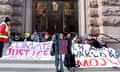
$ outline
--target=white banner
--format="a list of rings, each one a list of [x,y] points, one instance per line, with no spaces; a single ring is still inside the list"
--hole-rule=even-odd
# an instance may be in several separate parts
[[[27,59],[28,61],[28,59],[32,60],[30,59],[35,60],[48,60],[52,59],[51,54],[50,56],[50,51],[52,47],[52,43],[54,42],[50,41],[48,42],[12,42],[12,43],[9,48],[8,48],[6,53],[4,57],[3,55],[3,59],[19,59],[17,60],[23,59]]]
[[[100,49],[89,46],[91,45],[81,44],[75,44],[73,45],[72,46],[72,52],[75,56],[76,65],[77,64],[81,66],[79,67],[115,67],[113,66],[117,67],[120,67],[120,52],[115,50],[116,49],[110,48],[102,48]]]

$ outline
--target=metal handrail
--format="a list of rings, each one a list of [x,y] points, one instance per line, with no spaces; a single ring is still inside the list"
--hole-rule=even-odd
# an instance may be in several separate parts
[[[100,35],[104,35],[105,36],[118,42],[119,44],[120,42],[120,40],[119,40],[108,35],[103,33],[100,33]]]

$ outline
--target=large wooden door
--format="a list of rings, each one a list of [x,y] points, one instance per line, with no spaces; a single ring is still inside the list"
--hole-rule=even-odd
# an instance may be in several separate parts
[[[36,0],[38,1],[34,0],[32,1],[34,1],[33,4],[34,2],[33,11],[33,29],[37,29],[39,32],[42,31],[47,31],[52,33],[61,32],[77,32],[78,30],[78,21],[77,12],[78,14],[77,9],[77,0]]]
[[[63,22],[62,24],[63,20],[62,16],[63,14],[62,13],[63,9],[62,2],[60,1],[50,1],[48,4],[49,10],[48,15],[49,13],[48,27],[48,31],[51,31],[53,33],[59,32],[63,32]]]

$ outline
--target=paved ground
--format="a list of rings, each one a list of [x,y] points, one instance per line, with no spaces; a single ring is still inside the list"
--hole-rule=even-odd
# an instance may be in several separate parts
[[[120,72],[120,68],[76,68],[71,72]]]
[[[54,60],[49,61],[47,60],[45,61],[44,59],[43,61],[37,60],[12,60],[0,59],[0,72],[56,72],[55,63],[54,65]],[[64,68],[64,72],[69,72],[65,67]]]

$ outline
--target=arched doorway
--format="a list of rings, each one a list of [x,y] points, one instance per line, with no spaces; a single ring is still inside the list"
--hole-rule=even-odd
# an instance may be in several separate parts
[[[48,31],[52,33],[59,32],[78,32],[78,9],[77,0],[33,0],[33,20],[32,27],[33,31],[35,29],[39,31],[39,32],[44,31]]]

